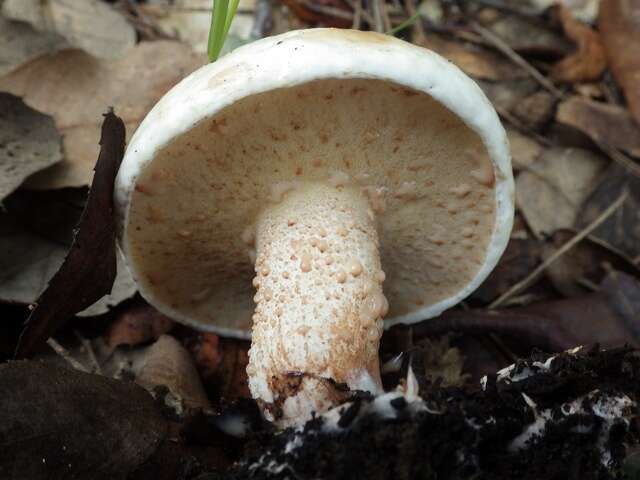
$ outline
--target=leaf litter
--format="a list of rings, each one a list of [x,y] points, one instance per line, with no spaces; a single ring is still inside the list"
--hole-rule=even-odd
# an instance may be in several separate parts
[[[109,59],[116,59],[125,55],[136,44],[136,32],[132,25],[110,5],[99,0],[4,0],[2,7],[2,14],[5,18],[30,24],[35,30],[43,32],[54,33],[65,39],[70,47],[81,49],[95,57]]]
[[[30,180],[28,187],[44,189],[85,186],[90,184],[93,173],[92,169],[98,154],[97,140],[100,134],[101,117],[108,107],[112,107],[121,114],[129,135],[133,134],[140,121],[167,90],[202,63],[202,58],[193,52],[186,45],[171,41],[142,42],[130,50],[124,58],[114,61],[98,60],[79,50],[67,50],[34,59],[9,75],[0,78],[0,91],[5,91],[21,97],[28,106],[53,117],[59,132],[63,135],[64,160],[49,171]]]
[[[12,21],[0,16],[0,45],[4,45],[0,50],[0,75],[6,75],[30,60],[46,54],[53,53],[68,46],[67,42],[61,37],[55,33],[39,32],[26,23]]]

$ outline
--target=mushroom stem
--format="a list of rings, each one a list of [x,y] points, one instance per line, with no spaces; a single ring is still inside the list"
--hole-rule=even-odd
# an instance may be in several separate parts
[[[320,183],[304,183],[286,192],[282,199],[268,205],[259,215],[256,226],[256,274],[254,285],[257,289],[250,358],[247,370],[252,395],[261,403],[266,417],[284,426],[300,423],[310,419],[313,412],[322,412],[340,401],[350,389],[377,392],[381,389],[378,354],[379,342],[383,329],[382,317],[387,313],[388,304],[382,292],[383,273],[381,267],[375,217],[366,197],[358,188],[346,185],[337,186]]]

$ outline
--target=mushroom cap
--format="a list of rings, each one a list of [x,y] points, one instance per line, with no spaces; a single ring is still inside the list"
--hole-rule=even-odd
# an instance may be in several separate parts
[[[308,29],[261,39],[195,71],[168,92],[154,107],[134,133],[118,174],[114,191],[120,243],[141,294],[160,311],[187,325],[225,335],[249,339],[251,328],[254,264],[249,254],[254,220],[275,193],[286,192],[285,182],[315,182],[339,177],[367,193],[377,214],[382,265],[386,275],[383,289],[391,304],[386,326],[432,318],[470,294],[491,272],[506,247],[513,222],[514,187],[508,143],[497,114],[479,87],[455,66],[437,54],[392,37],[376,33],[334,29]]]

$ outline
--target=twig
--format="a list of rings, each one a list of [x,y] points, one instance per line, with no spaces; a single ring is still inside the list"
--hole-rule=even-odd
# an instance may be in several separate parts
[[[543,272],[552,264],[591,233],[616,211],[624,202],[628,196],[628,190],[625,188],[621,195],[604,211],[592,222],[556,251],[526,277],[522,280],[513,286],[489,305],[489,309],[494,309],[504,304],[510,298],[514,295],[524,290],[534,283]]]
[[[74,330],[74,334],[78,340],[79,340],[83,347],[85,349],[90,360],[93,365],[93,371],[98,374],[102,375],[103,373],[102,369],[99,363],[92,345],[90,341],[85,338],[76,330]]]
[[[363,20],[369,24],[369,26],[374,26],[374,21],[372,17],[368,11],[362,7],[362,0],[345,0],[345,3],[353,9],[355,17],[355,12],[359,12]]]
[[[81,371],[87,373],[92,373],[83,364],[74,359],[68,351],[53,338],[52,337],[47,340],[47,344],[59,355],[70,364],[73,368]]]
[[[598,139],[591,135],[590,137],[598,147],[610,157],[614,161],[619,164],[628,171],[628,172],[637,177],[640,177],[640,166],[630,159],[616,148]]]
[[[523,293],[523,294],[511,297],[501,306],[504,307],[525,306],[539,301],[543,298],[540,294],[532,293]]]
[[[392,27],[391,22],[388,11],[386,1],[384,0],[380,0],[380,7],[381,15],[383,22],[384,32],[390,31]]]
[[[414,25],[418,22],[420,15],[417,11],[408,18],[393,28],[386,31],[386,34],[390,35],[394,35],[399,32],[405,29]]]
[[[415,33],[413,41],[419,44],[423,44],[426,37],[426,33],[421,18],[418,18],[414,25],[414,31]],[[415,15],[419,16],[419,12],[414,0],[406,0],[406,6],[407,10],[410,15],[409,19]]]
[[[362,8],[361,1],[360,0],[356,0],[353,5],[354,15],[352,26],[352,29],[357,30],[359,30],[361,26],[362,14],[363,10]]]
[[[373,26],[375,31],[381,33],[385,32],[384,24],[382,19],[382,15],[381,6],[382,0],[372,0],[371,2],[373,15],[374,19],[374,23]]]
[[[537,141],[546,147],[550,147],[554,145],[554,143],[546,137],[539,134],[523,124],[513,115],[507,110],[498,106],[494,106],[501,117],[522,133],[532,137]]]
[[[515,64],[525,71],[544,88],[554,95],[556,98],[561,99],[564,95],[552,82],[543,75],[534,67],[525,60],[522,56],[517,53],[505,42],[496,35],[476,22],[471,20],[470,25],[472,29]]]
[[[578,285],[579,285],[589,290],[596,292],[600,290],[600,287],[596,284],[590,280],[584,277],[582,277],[577,280]]]
[[[511,351],[497,334],[493,333],[489,333],[488,337],[494,344],[499,351],[511,362],[515,362],[518,358],[516,354]]]

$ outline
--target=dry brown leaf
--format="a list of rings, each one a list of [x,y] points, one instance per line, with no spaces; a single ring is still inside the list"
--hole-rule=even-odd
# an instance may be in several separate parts
[[[17,188],[30,175],[62,160],[61,138],[51,117],[42,114],[26,106],[21,99],[10,94],[0,92],[0,201]]]
[[[547,25],[539,19],[531,17],[525,17],[514,15],[503,15],[486,27],[490,30],[514,50],[520,53],[525,54],[551,56],[559,58],[567,54],[571,51],[571,45],[564,37],[555,32]]]
[[[205,393],[199,376],[189,352],[173,337],[169,335],[162,335],[154,344],[147,348],[136,361],[134,368],[137,383],[153,393],[158,386],[165,386],[171,394],[171,398],[164,397],[165,403],[175,407],[178,414],[182,414],[184,409],[198,409],[210,410],[211,406]]]
[[[623,90],[631,111],[638,125],[640,125],[640,3],[636,1],[603,0],[600,10],[599,25],[606,52],[613,74]]]
[[[615,163],[608,168],[597,188],[584,203],[577,226],[582,228],[588,225],[599,216],[626,190],[628,195],[621,207],[593,232],[593,236],[597,237],[629,256],[638,264],[640,264],[640,178],[631,174],[623,167]]]
[[[640,156],[640,129],[627,110],[616,105],[597,102],[579,97],[573,96],[559,104],[556,115],[557,121],[575,128],[581,131],[596,141],[604,143],[610,146],[624,150],[636,156]]]
[[[531,238],[523,239],[515,238],[511,238],[504,253],[500,259],[496,267],[487,278],[470,297],[470,299],[482,305],[486,305],[507,291],[516,283],[522,279],[540,263],[540,258],[542,245],[538,240]]]
[[[2,444],[0,451],[0,479],[76,479],[109,480],[126,478],[150,458],[168,435],[167,421],[163,418],[150,395],[132,382],[123,382],[66,368],[56,367],[40,361],[22,362],[0,364],[0,389],[4,393],[0,398],[0,437]]]
[[[71,50],[35,59],[9,75],[0,79],[0,90],[23,97],[26,103],[37,110],[52,116],[58,129],[63,135],[64,161],[48,170],[32,177],[28,185],[33,188],[59,188],[71,186],[83,186],[89,184],[93,175],[93,168],[98,152],[98,142],[103,113],[110,106],[114,107],[124,120],[129,136],[133,133],[140,121],[165,92],[186,75],[204,63],[204,58],[193,53],[189,47],[181,43],[168,41],[141,42],[123,59],[111,62],[98,60],[81,51]]]
[[[512,165],[515,170],[520,170],[528,168],[536,161],[543,150],[542,146],[532,138],[525,135],[516,130],[507,127],[507,135],[510,147],[512,158]]]
[[[449,60],[470,76],[480,79],[486,80],[503,81],[513,79],[526,77],[526,73],[519,69],[513,67],[511,63],[499,55],[493,52],[471,44],[458,41],[452,41],[435,34],[428,34],[418,43],[422,46],[436,52]]]
[[[594,237],[587,237],[547,267],[545,274],[551,281],[556,289],[566,297],[571,297],[581,295],[591,291],[586,285],[599,285],[611,269],[640,277],[640,270],[627,256],[610,246],[605,242]],[[563,229],[555,232],[544,245],[543,254],[544,259],[554,255],[556,251],[575,236],[576,231]]]
[[[227,338],[221,338],[211,333],[202,333],[187,340],[188,347],[194,357],[203,380],[209,391],[213,390],[219,398],[230,400],[240,397],[250,397],[246,371],[250,342]]]
[[[131,48],[135,45],[136,35],[134,27],[118,12],[111,6],[104,2],[96,0],[5,0],[2,6],[2,14],[8,19],[26,22],[32,25],[36,30],[56,33],[65,38],[72,47],[79,48],[99,58],[112,59],[120,58]]]
[[[53,33],[35,31],[31,26],[22,22],[12,22],[0,16],[0,56],[0,76],[6,75],[26,62],[41,55],[55,52],[63,48],[67,47],[67,42],[61,37]]]
[[[599,34],[587,25],[575,19],[568,7],[560,6],[560,18],[564,32],[577,46],[578,50],[555,64],[551,71],[552,80],[569,83],[575,83],[591,81],[598,79],[606,69],[607,63],[603,44]]]
[[[506,81],[485,81],[479,80],[478,83],[493,105],[499,110],[510,110],[513,108],[526,97],[535,93],[539,89],[537,84],[532,78],[522,78]]]
[[[317,0],[314,2],[308,2],[297,0],[283,0],[283,4],[287,6],[289,10],[296,16],[298,20],[307,25],[331,27],[336,28],[349,28],[352,24],[352,19],[340,17],[322,12],[312,8],[315,5],[322,7],[327,7],[346,12],[350,11],[349,5],[343,0]]]
[[[562,228],[571,228],[575,222],[583,202],[595,187],[599,177],[606,165],[606,160],[590,151],[572,148],[551,148],[543,153],[538,160],[527,170],[520,173],[516,180],[516,204],[525,217],[532,231],[537,235],[553,232]]]
[[[555,112],[556,98],[547,91],[541,90],[524,98],[515,105],[512,110],[515,117],[526,127],[532,130],[540,130],[548,124],[553,118]]]

